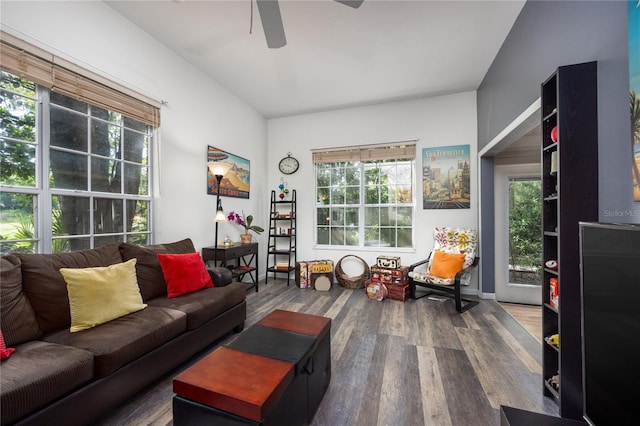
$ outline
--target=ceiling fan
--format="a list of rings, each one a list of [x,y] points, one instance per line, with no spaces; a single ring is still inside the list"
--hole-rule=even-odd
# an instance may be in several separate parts
[[[279,48],[286,45],[286,39],[281,15],[278,0],[256,0],[262,24],[265,34],[266,41],[269,48]],[[362,4],[364,0],[334,0],[337,2],[356,9]]]

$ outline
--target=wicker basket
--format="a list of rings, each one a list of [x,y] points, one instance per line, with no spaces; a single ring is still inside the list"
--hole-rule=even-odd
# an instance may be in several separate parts
[[[335,275],[336,279],[342,287],[350,289],[357,289],[365,287],[365,282],[371,277],[370,269],[366,261],[359,257],[355,255],[346,255],[340,259],[337,263],[335,267]],[[364,270],[361,274],[357,276],[351,277],[345,274],[342,269],[341,264],[344,259],[349,257],[353,257],[361,261]]]

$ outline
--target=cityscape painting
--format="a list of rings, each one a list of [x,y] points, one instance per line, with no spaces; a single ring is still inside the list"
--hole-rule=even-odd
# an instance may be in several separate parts
[[[423,209],[470,209],[470,144],[429,148],[423,148],[422,155],[423,198]]]

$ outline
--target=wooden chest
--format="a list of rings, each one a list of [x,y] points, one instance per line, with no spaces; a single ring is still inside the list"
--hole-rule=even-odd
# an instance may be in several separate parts
[[[388,284],[386,285],[388,292],[388,298],[395,300],[406,301],[409,297],[409,284],[396,285],[392,284]]]
[[[409,266],[401,266],[396,269],[381,268],[377,266],[371,266],[370,268],[372,281],[381,282],[385,284],[391,284],[402,285],[407,284]]]

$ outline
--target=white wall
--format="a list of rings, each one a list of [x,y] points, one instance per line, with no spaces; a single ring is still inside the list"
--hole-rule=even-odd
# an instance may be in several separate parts
[[[159,100],[168,101],[161,111],[162,124],[159,133],[159,174],[155,192],[156,209],[154,213],[156,242],[168,242],[187,237],[192,238],[197,248],[213,244],[215,197],[206,195],[206,146],[211,145],[251,160],[251,195],[249,200],[223,197],[225,211],[243,210],[256,216],[255,223],[267,228],[270,190],[277,190],[281,175],[276,164],[289,151],[301,161],[300,171],[286,178],[290,188],[298,190],[298,259],[330,258],[336,261],[344,255],[344,251],[315,249],[313,239],[314,176],[310,149],[403,140],[417,138],[416,250],[401,253],[403,263],[407,264],[425,257],[432,248],[432,228],[437,225],[477,227],[477,206],[476,153],[477,149],[476,96],[474,92],[311,114],[266,121],[261,115],[101,2],[25,2],[1,1],[0,18],[4,30]],[[472,208],[467,210],[422,210],[420,176],[422,147],[471,144],[472,189]],[[227,222],[220,225],[219,238],[229,235],[237,240],[241,229]],[[371,264],[380,251],[365,251],[357,253]],[[267,240],[264,234],[257,238],[263,248]],[[261,254],[261,268],[264,272],[266,258]]]
[[[258,217],[268,217],[268,198],[262,194],[267,173],[266,152],[266,121],[261,115],[101,2],[92,1],[74,2],[55,1],[35,2],[2,1],[0,5],[2,29],[50,51],[133,88],[153,98],[169,102],[161,111],[162,124],[159,133],[159,174],[155,190],[156,208],[154,212],[156,243],[169,242],[188,237],[192,238],[197,249],[214,243],[215,196],[206,195],[206,147],[211,145],[248,159],[251,163],[251,191],[249,200],[222,197],[225,210],[243,210]],[[238,227],[227,223],[220,225],[220,234],[236,237],[241,233]]]
[[[406,265],[425,257],[433,247],[432,231],[434,226],[453,226],[478,228],[477,152],[476,97],[475,91],[451,95],[310,114],[269,120],[268,125],[269,148],[268,153],[269,170],[268,189],[277,191],[282,176],[277,169],[278,161],[289,152],[301,162],[299,171],[285,178],[290,189],[297,189],[298,260],[331,259],[336,261],[348,253],[356,254],[372,265],[379,254],[394,254],[389,250],[381,253],[380,249],[349,250],[321,249],[314,247],[314,205],[315,201],[314,174],[311,149],[389,142],[417,138],[416,181],[416,213],[415,250],[400,252],[402,263]],[[471,208],[463,210],[423,210],[421,185],[422,149],[428,147],[458,145],[469,144],[471,155]],[[477,288],[477,279],[472,285]]]

